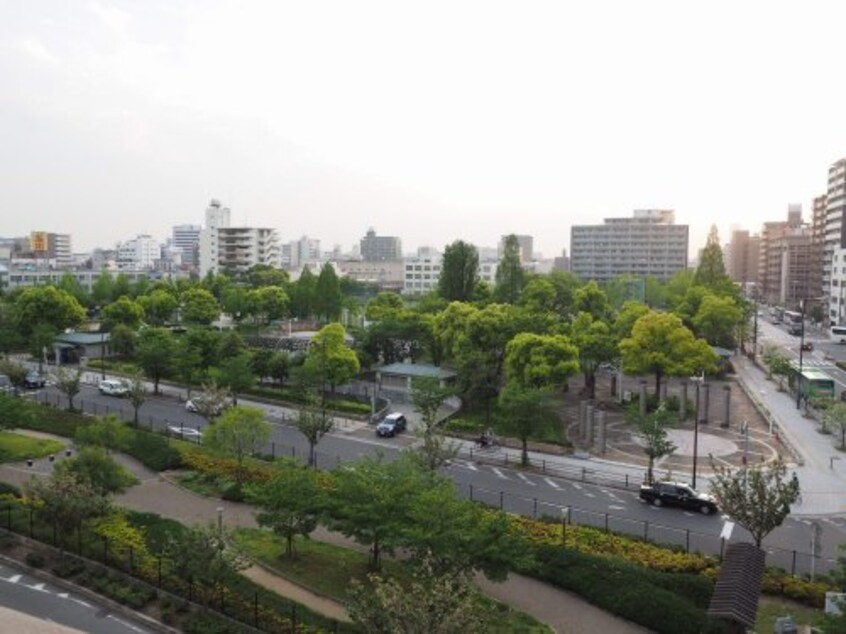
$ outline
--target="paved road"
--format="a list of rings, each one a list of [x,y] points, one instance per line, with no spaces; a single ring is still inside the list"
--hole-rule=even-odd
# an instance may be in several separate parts
[[[641,469],[592,461],[586,462],[570,458],[534,455],[537,464],[544,458],[551,468],[557,463],[631,472],[630,490],[592,484],[541,473],[527,472],[500,464],[481,464],[475,461],[459,459],[447,470],[461,494],[486,503],[529,516],[561,518],[562,509],[567,508],[569,520],[575,523],[593,525],[614,530],[686,547],[706,553],[717,554],[724,547],[719,537],[728,517],[717,516],[705,517],[698,513],[669,508],[657,508],[641,503],[636,494]],[[390,459],[415,442],[415,438],[410,434],[391,439],[377,439],[367,424],[349,424],[324,438],[318,446],[318,467],[327,468],[379,451]],[[810,556],[801,554],[811,552],[811,518],[794,518],[771,534],[765,542],[771,564],[803,572],[811,570]],[[186,411],[182,403],[173,398],[151,398],[142,405],[142,425],[162,429],[167,425],[184,425],[203,429],[205,425],[201,417]],[[829,569],[836,558],[838,544],[846,542],[846,517],[826,517],[818,521],[823,528],[818,569]],[[266,448],[266,453],[306,455],[307,443],[299,432],[287,424],[274,424],[272,445]],[[94,388],[87,386],[77,400],[88,411],[100,413],[121,409],[126,419],[131,418],[132,408],[126,400],[102,395]],[[292,414],[283,408],[264,406],[277,421]],[[61,399],[59,394],[48,388],[38,398]],[[746,538],[743,529],[735,527],[732,539]],[[516,464],[516,451],[500,450],[500,456],[509,451],[512,465]]]
[[[0,605],[37,617],[43,621],[53,622],[92,634],[148,633],[153,631],[123,616],[112,614],[108,608],[89,599],[49,583],[45,583],[25,573],[22,569],[6,564],[0,564]],[[9,631],[4,626],[0,624],[0,630]]]

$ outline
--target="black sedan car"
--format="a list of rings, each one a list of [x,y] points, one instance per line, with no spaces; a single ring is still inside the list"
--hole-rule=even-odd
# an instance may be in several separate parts
[[[713,497],[696,491],[685,483],[669,482],[657,482],[651,485],[642,485],[640,489],[640,498],[655,506],[676,506],[687,509],[699,511],[703,516],[718,512],[718,508]]]

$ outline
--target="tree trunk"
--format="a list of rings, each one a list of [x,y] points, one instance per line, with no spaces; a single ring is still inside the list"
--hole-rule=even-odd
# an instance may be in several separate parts
[[[316,462],[315,457],[315,443],[309,439],[309,454],[308,467],[314,467]]]
[[[371,569],[375,571],[379,569],[380,565],[380,546],[378,537],[375,537],[373,543],[371,550]]]
[[[137,429],[139,422],[139,407],[135,407],[134,410],[134,425]]]
[[[286,552],[287,556],[292,556],[293,552],[293,533],[289,532],[287,535]]]
[[[655,394],[658,395],[660,394],[660,390],[662,373],[660,369],[656,371],[655,378]]]
[[[651,485],[654,481],[653,475],[654,457],[650,455],[648,457],[649,459],[647,473],[647,482]]]
[[[522,444],[521,463],[522,466],[528,466],[529,462],[528,455],[527,442],[527,438],[525,437],[521,439]]]
[[[159,393],[159,378],[157,375],[154,379],[154,394],[158,395]]]

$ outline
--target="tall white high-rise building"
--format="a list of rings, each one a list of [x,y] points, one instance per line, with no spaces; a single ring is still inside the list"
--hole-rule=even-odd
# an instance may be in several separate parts
[[[223,207],[218,199],[212,199],[205,213],[205,229],[212,229],[225,228],[230,226],[230,219],[231,213],[229,207]]]
[[[840,291],[840,273],[844,265],[839,250],[846,249],[846,159],[840,159],[831,165],[828,172],[828,182],[827,193],[824,198],[825,210],[825,217],[822,239],[823,254],[822,259],[822,291],[829,299],[828,317],[832,323],[839,325],[844,313],[842,306],[843,298]],[[840,259],[835,262],[835,255]]]
[[[278,236],[275,229],[250,227],[230,227],[230,209],[221,205],[220,201],[213,199],[206,211],[206,226],[200,231],[198,252],[199,256],[199,272],[202,277],[210,273],[215,274],[225,271],[236,273],[241,273],[256,265],[261,264],[278,267],[280,263]]]

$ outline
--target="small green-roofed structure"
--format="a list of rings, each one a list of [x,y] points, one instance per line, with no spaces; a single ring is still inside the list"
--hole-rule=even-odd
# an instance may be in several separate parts
[[[415,378],[437,378],[442,387],[455,379],[456,375],[454,371],[430,364],[398,363],[393,363],[376,369],[377,380],[383,388],[405,389],[410,391],[412,382]]]
[[[110,333],[69,332],[71,333],[61,333],[54,338],[52,346],[58,363],[79,363],[82,358],[101,358],[110,356],[109,342],[110,338]]]

